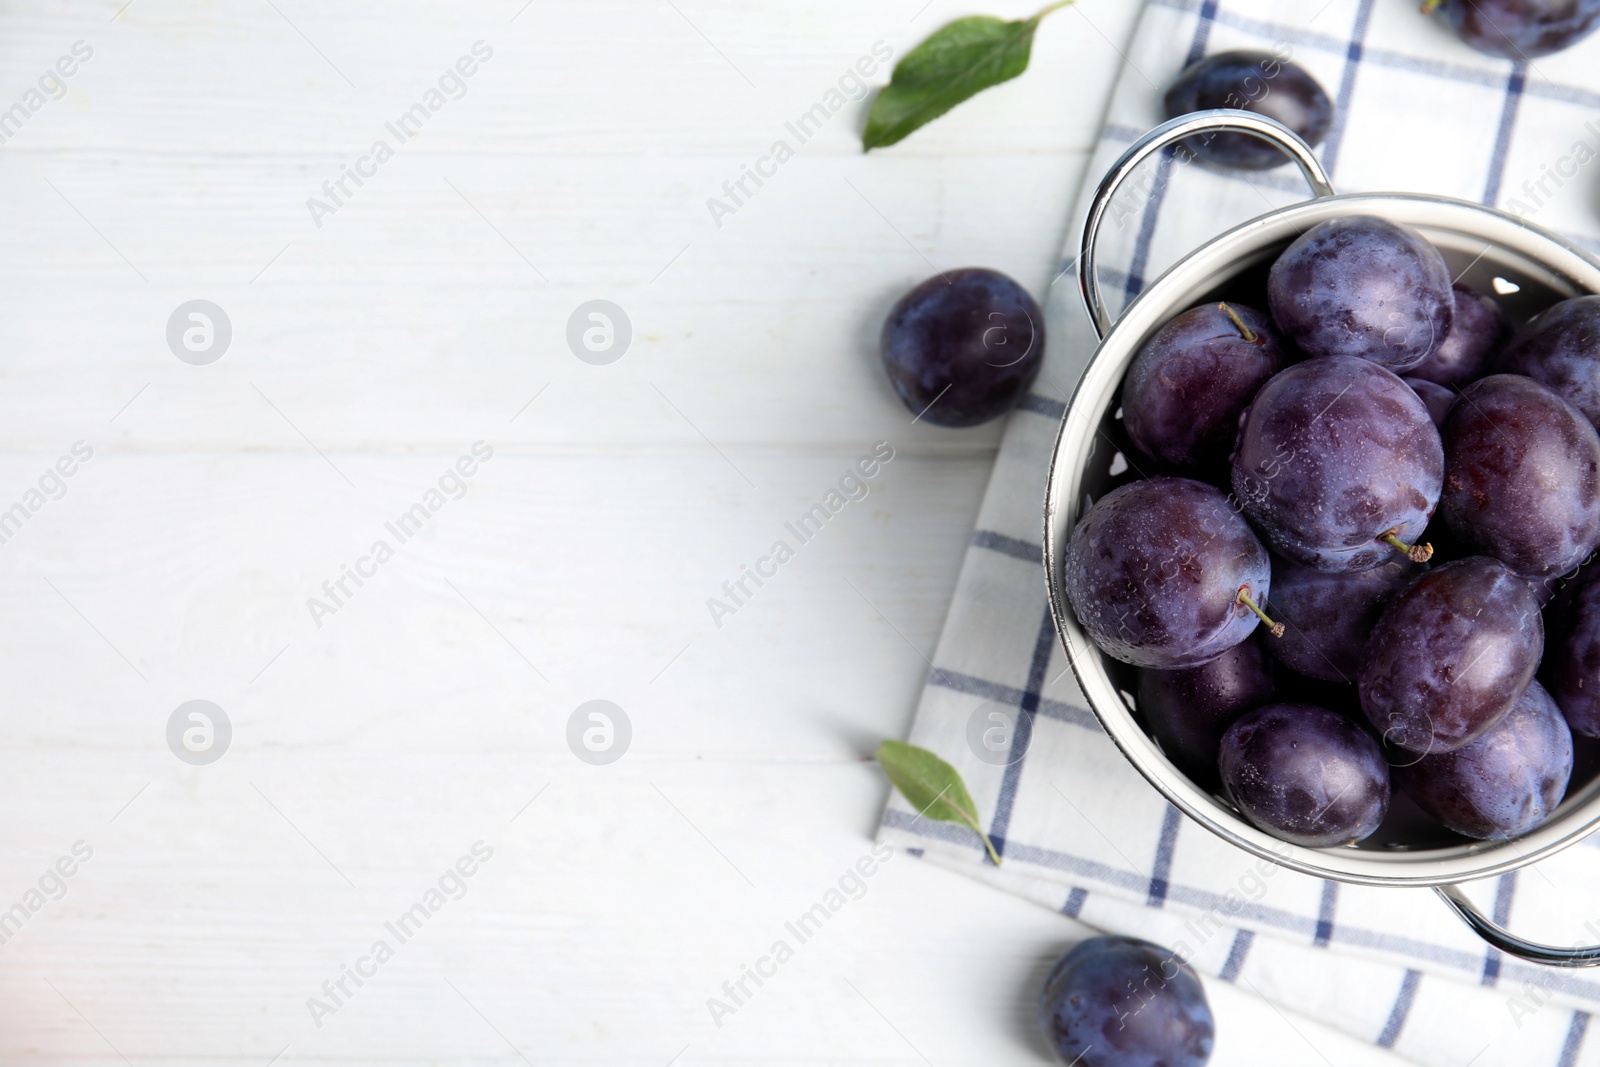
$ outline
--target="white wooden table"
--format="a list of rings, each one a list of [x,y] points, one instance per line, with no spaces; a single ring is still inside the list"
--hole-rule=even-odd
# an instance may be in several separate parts
[[[548,0],[429,4],[98,0],[6,5],[0,21],[0,128],[8,224],[0,258],[0,585],[0,910],[17,905],[0,954],[0,1063],[250,1063],[1043,1063],[1031,1006],[1043,968],[1084,930],[1061,917],[902,857],[719,1027],[705,1006],[867,851],[886,785],[867,757],[882,736],[902,736],[970,533],[999,428],[951,432],[911,422],[878,370],[874,335],[890,301],[937,266],[996,266],[1042,294],[1055,273],[1070,207],[1137,4],[1089,0],[1045,24],[1031,72],[886,153],[859,153],[863,105],[852,101],[718,226],[705,206],[881,40],[898,54],[969,6],[949,0],[808,5],[690,0]],[[1219,985],[1217,1065],[1395,1061]],[[878,439],[897,453],[871,489],[719,629],[705,606]],[[632,746],[610,766],[585,765],[567,747],[568,717],[592,698],[626,709]],[[592,298],[622,306],[634,336],[620,360],[591,366],[567,348],[568,316]],[[168,749],[168,718],[196,698],[223,708],[233,735],[220,761],[191,766]],[[219,305],[233,333],[220,359],[194,366],[168,348],[167,319],[191,299]],[[404,543],[387,530],[481,440],[493,456]],[[59,479],[46,472],[79,441],[93,456]],[[401,141],[387,126],[420,102],[419,134]],[[402,943],[386,927],[421,902],[425,916]],[[346,165],[368,175],[329,201]]]

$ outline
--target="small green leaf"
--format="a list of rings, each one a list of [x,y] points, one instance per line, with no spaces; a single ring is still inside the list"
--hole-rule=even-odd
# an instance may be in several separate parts
[[[1002,862],[991,841],[982,828],[974,802],[955,768],[930,751],[894,740],[884,740],[877,753],[877,760],[891,782],[922,815],[936,820],[966,825],[980,836],[995,866]]]
[[[1014,78],[1027,70],[1035,31],[1043,16],[1073,1],[1063,0],[1049,5],[1027,20],[1007,21],[990,16],[972,16],[956,20],[939,29],[897,63],[889,83],[874,98],[862,138],[864,150],[891,145],[980,91]]]

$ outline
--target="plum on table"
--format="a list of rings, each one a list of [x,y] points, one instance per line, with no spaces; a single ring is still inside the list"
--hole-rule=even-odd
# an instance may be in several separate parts
[[[988,421],[1008,412],[1026,393],[1041,367],[1045,344],[1044,319],[1036,302],[1018,283],[1002,273],[982,268],[963,268],[929,278],[898,300],[884,323],[880,338],[881,360],[893,386],[908,409],[927,422],[946,427],[968,427]]]
[[[1078,943],[1057,962],[1047,976],[1039,1002],[1039,1022],[1050,1047],[1063,1063],[1075,1067],[1202,1067],[1210,1058],[1214,1041],[1214,1020],[1201,982],[1191,967],[1174,953],[1152,943],[1124,936],[1099,936]]]
[[[1600,0],[1442,0],[1446,15],[1457,35],[1470,46],[1487,54],[1524,61],[1555,53],[1571,46],[1590,34],[1600,25]],[[1441,5],[1441,0],[1427,0],[1423,10],[1430,12]]]
[[[1211,55],[1186,68],[1164,95],[1165,114],[1169,119],[1193,112],[1224,107],[1249,111],[1279,121],[1312,146],[1322,143],[1332,125],[1334,105],[1321,85],[1299,65],[1267,51],[1237,50]],[[1288,157],[1271,145],[1244,133],[1226,131],[1187,139],[1184,144],[1202,160],[1221,166],[1254,170],[1270,169],[1288,163]]]

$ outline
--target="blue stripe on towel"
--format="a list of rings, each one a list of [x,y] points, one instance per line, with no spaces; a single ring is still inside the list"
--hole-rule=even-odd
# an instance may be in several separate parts
[[[1061,910],[1063,914],[1075,919],[1079,917],[1087,896],[1087,890],[1082,887],[1073,887],[1070,892],[1066,901]]]
[[[1496,206],[1499,198],[1506,163],[1518,111],[1526,82],[1526,64],[1520,62],[1513,69],[1507,81],[1506,94],[1482,200],[1489,206]]]
[[[1517,871],[1510,871],[1498,878],[1493,914],[1493,921],[1504,928],[1509,922],[1511,906],[1516,883]],[[1496,986],[1501,971],[1502,955],[1498,949],[1489,946],[1487,950],[1480,982],[1484,986]]]
[[[1326,171],[1331,175],[1335,171],[1345,129],[1345,119],[1348,114],[1356,77],[1362,58],[1364,41],[1375,0],[1363,0],[1357,13],[1346,53],[1347,59],[1335,100],[1335,119],[1324,143],[1322,160]]]
[[[1575,1010],[1559,1058],[1557,1067],[1574,1067],[1583,1043],[1590,1017],[1589,1013]]]
[[[1326,948],[1332,939],[1334,930],[1334,918],[1338,897],[1338,883],[1331,881],[1324,881],[1318,915],[1312,945]]]
[[[968,694],[1020,707],[1026,695],[1024,691],[958,672],[941,669],[928,677],[929,686]],[[1038,701],[1037,713],[1047,718],[1096,731],[1101,729],[1093,714],[1087,710],[1064,702],[1041,697]]]
[[[1043,614],[1036,638],[1025,689],[1020,703],[1009,755],[1010,761],[1005,769],[989,834],[997,853],[1005,855],[1005,841],[1028,746],[1031,740],[1033,719],[1039,707],[1040,697],[1056,637],[1052,616],[1047,606]]]
[[[1156,856],[1148,891],[1148,904],[1153,907],[1163,907],[1167,897],[1177,834],[1181,823],[1181,813],[1169,803],[1164,812]]]
[[[992,531],[979,529],[975,531],[971,542],[974,547],[983,548],[1035,564],[1042,562],[1042,548],[1038,545]]]
[[[1405,974],[1388,1019],[1376,1043],[1382,1048],[1393,1048],[1409,1014],[1422,976],[1419,971],[1408,969]]]
[[[1131,301],[1143,288],[1156,226],[1174,165],[1173,151],[1170,147],[1163,151],[1157,165],[1157,175],[1145,206],[1136,243],[1126,275],[1124,290],[1126,300]],[[1204,56],[1213,20],[1217,12],[1218,0],[1205,0],[1199,11],[1196,29],[1183,66],[1191,65]]]
[[[1254,933],[1247,929],[1239,929],[1236,934],[1227,958],[1218,975],[1222,981],[1235,982],[1242,970],[1249,951],[1253,943]]]
[[[1030,393],[1019,402],[1018,409],[1041,415],[1053,419],[1058,420],[1064,416],[1066,409],[1066,405],[1060,401]]]

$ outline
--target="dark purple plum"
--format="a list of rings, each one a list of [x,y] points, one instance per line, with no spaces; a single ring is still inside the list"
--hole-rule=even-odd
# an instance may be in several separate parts
[[[1423,379],[1457,390],[1487,373],[1491,363],[1511,337],[1511,325],[1498,303],[1490,296],[1457,282],[1453,287],[1455,299],[1455,312],[1451,325],[1439,347],[1426,360],[1406,373],[1409,379]]]
[[[1447,475],[1437,511],[1452,535],[1475,552],[1492,556],[1526,577],[1541,577],[1563,573],[1579,565],[1600,543],[1600,437],[1582,413],[1550,389],[1528,377],[1500,373],[1467,385],[1442,429]]]
[[[1222,734],[1240,715],[1273,699],[1275,692],[1272,664],[1254,636],[1200,666],[1175,670],[1140,670],[1137,692],[1137,709],[1165,754],[1190,778],[1210,790],[1218,787],[1217,758]]]
[[[1423,363],[1443,341],[1452,325],[1455,301],[1450,273],[1437,249],[1413,228],[1371,216],[1347,216],[1318,223],[1299,237],[1274,261],[1268,276],[1269,307],[1283,337],[1310,357],[1359,356],[1400,374]]]
[[[1386,742],[1425,756],[1460,749],[1492,728],[1511,708],[1533,678],[1543,652],[1543,625],[1537,598],[1528,583],[1497,560],[1477,555],[1433,568],[1391,599],[1371,634],[1358,680],[1361,706],[1370,722]]]
[[[1190,479],[1162,476],[1121,486],[1097,501],[1079,521],[1070,538],[1063,563],[1063,581],[1075,615],[1099,648],[1111,657],[1137,666],[1170,669],[1195,666],[1218,656],[1249,636],[1259,620],[1249,605],[1260,605],[1269,594],[1270,565],[1266,550],[1219,489]]]
[[[1100,936],[1078,943],[1058,961],[1047,976],[1039,1003],[1039,1020],[1047,1042],[1063,1063],[1078,1067],[1202,1067],[1210,1059],[1214,1038],[1214,1021],[1201,982],[1193,970],[1173,952],[1149,942],[1123,936]]]
[[[940,274],[918,285],[897,302],[883,325],[880,341],[882,361],[891,383],[908,409],[930,423],[951,428],[978,425],[1006,413],[1024,396],[1039,370],[1045,347],[1044,320],[1036,301],[1021,286],[1003,273],[981,268],[966,268]]]
[[[1528,376],[1548,386],[1581,411],[1594,424],[1600,427],[1600,296],[1591,295],[1569,299],[1556,304],[1530,319],[1514,337],[1495,368],[1501,371]]]
[[[1236,435],[1239,417],[1262,384],[1288,364],[1270,319],[1263,313],[1244,306],[1217,303],[1192,308],[1170,321],[1144,344],[1125,375],[1122,398],[1125,428],[1136,445],[1152,458],[1183,474],[1210,474],[1224,469]]]
[[[1219,766],[1227,794],[1251,823],[1276,837],[1305,847],[1324,848],[1357,842],[1375,832],[1387,812],[1391,792],[1389,770],[1378,743],[1361,726],[1336,712],[1313,704],[1268,704],[1239,718],[1222,737]]]
[[[1453,831],[1479,840],[1501,840],[1519,836],[1542,823],[1563,798],[1575,762],[1572,734],[1557,705],[1539,682],[1533,681],[1498,724],[1472,742],[1454,751],[1429,755],[1393,768],[1397,783],[1422,809]]]
[[[1327,682],[1355,683],[1367,641],[1387,601],[1419,575],[1420,568],[1399,556],[1366,570],[1350,572],[1325,572],[1276,556],[1272,562],[1273,576],[1269,609],[1273,618],[1285,626],[1283,637],[1270,643],[1270,651],[1294,672]]]
[[[1600,577],[1600,568],[1590,565],[1581,570],[1575,580],[1561,591],[1549,614],[1551,626],[1547,652],[1541,671],[1550,692],[1574,732],[1585,737],[1600,738]]]
[[[1410,548],[1419,561],[1429,554],[1414,542],[1424,532],[1438,499],[1443,479],[1443,454],[1438,431],[1420,397],[1398,377],[1371,361],[1343,355],[1304,360],[1273,377],[1259,392],[1242,418],[1232,464],[1232,486],[1245,514],[1277,553],[1321,570],[1364,570]]]
[[[1402,379],[1422,400],[1432,420],[1437,427],[1442,427],[1445,419],[1458,396],[1452,389],[1428,380],[1408,376]]]
[[[1471,47],[1491,55],[1525,61],[1563,50],[1592,33],[1600,23],[1600,0],[1442,0],[1446,15],[1459,37]],[[1423,10],[1438,6],[1439,0],[1430,0]]]
[[[1284,124],[1312,146],[1322,143],[1332,123],[1335,108],[1321,85],[1299,65],[1265,51],[1239,50],[1211,55],[1186,68],[1164,96],[1166,118],[1217,108],[1241,109],[1263,115]],[[1221,166],[1254,170],[1272,169],[1289,161],[1284,154],[1267,143],[1243,133],[1225,132],[1191,138],[1184,144],[1202,160]]]

